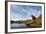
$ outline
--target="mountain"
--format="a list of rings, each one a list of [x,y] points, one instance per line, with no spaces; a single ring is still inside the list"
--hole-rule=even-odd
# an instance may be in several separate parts
[[[12,21],[11,19],[11,25],[13,23],[17,23],[21,24],[22,23],[23,25],[23,22],[26,26],[31,27],[42,27],[42,17],[41,16],[43,15],[40,15],[40,16],[36,18],[36,17],[32,15],[32,19],[24,20],[16,21]]]
[[[42,25],[42,19],[41,14],[38,18],[27,21],[26,20],[26,25],[29,27],[41,27]]]

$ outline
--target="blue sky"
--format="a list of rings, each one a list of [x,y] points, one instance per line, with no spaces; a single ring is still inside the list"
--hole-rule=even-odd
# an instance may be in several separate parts
[[[37,17],[41,14],[42,10],[42,7],[40,6],[35,6],[23,5],[19,5],[11,4],[10,7],[10,11],[11,19],[18,19],[23,18],[21,19],[26,18],[33,18],[31,16],[32,14]]]

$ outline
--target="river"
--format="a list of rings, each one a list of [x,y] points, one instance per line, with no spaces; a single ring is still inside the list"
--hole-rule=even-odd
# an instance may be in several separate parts
[[[27,28],[27,27],[24,23],[18,24],[20,23],[12,23],[11,25],[11,29],[16,29],[23,28]]]

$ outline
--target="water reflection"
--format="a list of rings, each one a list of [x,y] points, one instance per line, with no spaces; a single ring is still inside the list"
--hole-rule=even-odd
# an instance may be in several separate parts
[[[12,23],[11,25],[11,29],[16,29],[23,28],[27,28],[27,27],[24,23],[18,24],[20,23]]]

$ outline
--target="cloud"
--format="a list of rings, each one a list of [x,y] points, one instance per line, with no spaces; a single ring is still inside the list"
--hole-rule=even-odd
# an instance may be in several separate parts
[[[21,18],[22,19],[27,18],[31,18],[31,16],[32,14],[37,17],[41,14],[41,6],[32,6],[20,5],[12,5],[10,6],[11,8],[10,7],[11,13],[11,19],[20,19]]]

